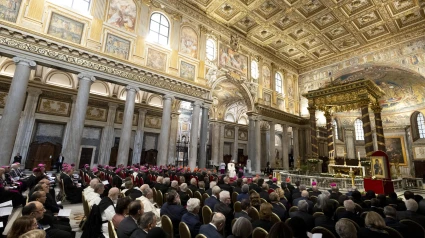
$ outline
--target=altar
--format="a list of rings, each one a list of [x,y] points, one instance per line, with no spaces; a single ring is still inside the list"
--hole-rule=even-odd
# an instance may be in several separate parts
[[[355,166],[343,165],[329,164],[328,167],[329,172],[327,173],[334,174],[339,174],[337,173],[344,174],[348,174],[350,170],[354,171],[354,174],[357,175],[361,176],[365,176],[366,173],[365,168],[364,166]]]

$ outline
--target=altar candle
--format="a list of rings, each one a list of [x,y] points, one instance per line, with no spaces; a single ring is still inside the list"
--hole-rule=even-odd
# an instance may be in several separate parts
[[[358,158],[360,161],[360,152],[358,152]]]

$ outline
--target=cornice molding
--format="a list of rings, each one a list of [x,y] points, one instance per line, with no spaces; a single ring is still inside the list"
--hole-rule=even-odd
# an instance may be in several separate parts
[[[297,116],[266,106],[260,104],[256,104],[256,109],[258,114],[264,116],[275,119],[281,121],[287,122],[299,125],[302,125],[309,124],[309,120],[301,117]]]
[[[166,75],[162,75],[148,71],[138,66],[113,60],[98,53],[97,54],[81,49],[77,49],[48,40],[44,39],[36,34],[32,35],[28,33],[23,33],[11,27],[0,26],[0,46],[11,48],[20,52],[34,54],[38,56],[45,57],[55,60],[74,65],[80,68],[84,68],[96,71],[103,74],[108,74],[122,78],[136,83],[140,83],[167,90],[170,93],[175,92],[189,96],[203,99],[208,94],[209,89],[205,87],[191,84],[172,78]]]

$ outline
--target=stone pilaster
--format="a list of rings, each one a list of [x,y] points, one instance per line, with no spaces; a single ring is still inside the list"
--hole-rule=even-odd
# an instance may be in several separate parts
[[[171,121],[170,136],[169,143],[168,160],[168,164],[175,164],[175,160],[177,159],[176,150],[176,143],[178,135],[179,119],[179,113],[176,113],[172,112],[171,117]]]
[[[165,165],[167,162],[168,150],[169,146],[168,142],[169,142],[170,131],[171,117],[171,106],[173,98],[172,96],[168,95],[164,95],[163,98],[163,112],[161,124],[161,130],[158,142],[158,151],[157,164],[160,165]]]
[[[99,150],[99,164],[109,164],[111,149],[113,147],[114,141],[114,123],[115,119],[116,111],[118,104],[114,103],[108,103],[109,106],[107,119],[105,127],[103,128]]]
[[[8,94],[6,101],[6,103],[0,123],[0,161],[2,165],[8,164],[10,159],[12,156],[12,152],[17,134],[21,115],[23,106],[24,106],[27,87],[31,71],[36,65],[34,61],[18,57],[14,57],[13,60],[16,65],[16,67],[12,81]]]
[[[238,163],[238,146],[239,142],[238,138],[239,128],[240,127],[236,126],[234,128],[235,135],[234,133],[234,143],[232,156],[232,160],[236,161],[234,162],[237,163]]]
[[[21,117],[16,139],[14,146],[13,151],[11,158],[11,162],[13,161],[13,157],[18,153],[23,157],[21,164],[25,164],[26,159],[29,146],[32,138],[35,121],[35,113],[38,101],[39,96],[42,92],[42,90],[37,88],[30,88],[30,86],[27,90],[28,95],[23,113]]]
[[[294,162],[294,166],[295,168],[299,159],[300,161],[299,150],[299,142],[300,144],[299,137],[299,128],[293,127],[292,126],[293,136],[293,154]]]
[[[89,97],[90,89],[91,84],[96,80],[94,76],[84,73],[80,73],[78,76],[79,82],[79,86],[77,95],[75,103],[75,107],[71,116],[70,127],[70,132],[68,138],[68,142],[64,146],[62,152],[66,160],[70,163],[75,163],[78,167],[78,161],[80,149],[86,114]]]
[[[144,137],[144,133],[145,119],[147,111],[146,109],[139,109],[138,112],[138,120],[134,143],[133,148],[133,157],[132,159],[134,164],[140,163],[141,156],[144,140],[143,142]]]
[[[199,159],[199,163],[198,167],[201,168],[205,168],[206,166],[206,155],[207,157],[206,150],[207,144],[208,130],[209,132],[208,128],[209,120],[208,122],[209,105],[204,104],[202,107],[201,127],[200,136],[200,140]]]
[[[288,127],[286,124],[282,124],[282,153],[283,163],[283,167],[285,170],[289,170],[289,151],[290,139],[288,135]]]
[[[276,159],[279,160],[279,164],[281,164],[280,158],[276,158],[275,138],[275,122],[269,122],[270,129],[269,134],[269,158],[268,163],[269,161],[272,167],[273,163],[276,164],[275,161]]]
[[[255,173],[260,174],[261,172],[261,129],[260,122],[261,122],[260,118],[256,117],[255,128],[255,167]]]
[[[218,165],[219,161],[219,154],[220,132],[220,126],[218,122],[211,122],[212,132],[212,140],[211,147],[212,151],[211,156],[212,164],[214,165]]]

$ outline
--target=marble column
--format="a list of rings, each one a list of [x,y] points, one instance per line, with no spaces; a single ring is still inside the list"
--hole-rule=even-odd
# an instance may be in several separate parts
[[[189,162],[188,164],[191,169],[195,168],[197,164],[198,146],[199,125],[200,109],[202,103],[198,101],[192,103],[193,110],[192,111],[192,115],[191,128],[190,135],[189,156]]]
[[[12,156],[12,152],[17,134],[21,115],[23,106],[25,102],[26,94],[27,87],[31,71],[37,64],[33,61],[18,57],[14,57],[13,60],[16,64],[16,68],[14,74],[9,90],[6,101],[6,103],[0,123],[0,160],[1,164],[5,165],[9,163]]]
[[[140,160],[143,147],[144,131],[145,119],[147,111],[146,109],[139,109],[138,112],[138,120],[136,133],[133,148],[133,156],[132,160],[133,164],[141,163],[140,162]]]
[[[345,130],[345,134],[346,150],[344,155],[343,156],[348,159],[358,159],[356,158],[355,149],[355,138],[354,129],[352,128],[346,128]]]
[[[177,159],[176,150],[176,143],[178,135],[179,121],[179,113],[176,113],[172,112],[171,115],[171,124],[170,133],[169,144],[168,157],[167,164],[175,164],[175,160]]]
[[[72,103],[71,104],[71,110],[70,115],[67,119],[67,120],[64,133],[63,136],[62,145],[68,144],[69,142],[69,136],[72,132],[71,124],[71,120],[72,120],[76,105],[76,95],[72,95],[74,96],[71,96]]]
[[[108,111],[107,119],[106,124],[102,131],[101,140],[99,148],[99,164],[108,165],[110,157],[111,149],[113,147],[114,141],[114,126],[116,111],[118,104],[114,103],[108,103],[109,108]]]
[[[126,88],[126,99],[125,108],[123,114],[123,120],[121,130],[120,140],[118,150],[117,165],[124,164],[122,165],[127,166],[129,156],[129,152],[131,140],[131,136],[133,121],[135,102],[136,95],[139,90],[137,86],[127,85]]]
[[[378,147],[377,149],[385,152],[386,150],[384,133],[382,119],[381,120],[381,115],[382,107],[378,104],[374,104],[372,107],[372,109],[374,113],[375,119],[376,137]]]
[[[234,133],[234,143],[232,155],[232,160],[234,160],[237,165],[238,162],[238,148],[239,140],[238,142],[239,136],[238,137],[239,133],[239,128],[240,127],[236,126],[234,128],[235,135]]]
[[[68,163],[74,163],[78,166],[77,162],[79,159],[80,148],[87,108],[89,98],[90,88],[91,84],[96,80],[94,76],[84,73],[79,73],[78,76],[79,82],[79,86],[77,95],[75,103],[75,107],[71,118],[70,125],[70,131],[68,139],[68,143],[64,144],[62,152],[64,156]]]
[[[254,170],[255,168],[253,166],[255,162],[255,135],[254,137],[255,129],[255,116],[252,116],[252,115],[247,118],[249,118],[248,139],[248,158],[251,162],[251,169]]]
[[[282,124],[282,153],[283,163],[283,167],[285,170],[289,170],[289,145],[290,143],[288,133],[288,127],[286,124]]]
[[[42,92],[42,90],[37,88],[33,88],[29,87],[26,92],[28,93],[24,110],[20,120],[19,126],[16,139],[14,145],[13,152],[11,158],[11,162],[13,161],[13,157],[18,153],[23,157],[21,164],[25,165],[26,158],[29,146],[33,133],[34,126],[35,122],[35,113],[38,101],[39,96]]]
[[[225,128],[225,124],[220,124],[219,135],[219,155],[218,166],[223,160],[224,162],[224,142]]]
[[[275,140],[275,122],[269,122],[270,129],[269,134],[269,153],[269,158],[268,163],[269,161],[271,166],[277,162],[274,160],[278,160],[280,165],[281,165],[282,161],[281,163],[280,156],[277,159],[276,157]]]
[[[318,158],[318,145],[317,138],[316,119],[315,115],[316,109],[316,107],[314,106],[309,106],[308,108],[310,116],[310,130],[311,146],[312,158]]]
[[[163,112],[161,124],[161,131],[159,136],[158,145],[158,150],[157,165],[166,165],[167,161],[168,151],[169,145],[168,145],[170,133],[171,115],[171,106],[173,98],[172,96],[168,95],[164,95],[163,98]]]
[[[325,114],[326,119],[327,137],[327,144],[328,154],[330,154],[334,152],[333,132],[332,116],[330,112],[328,111],[326,111]],[[330,157],[330,162],[332,162]]]
[[[199,156],[199,160],[198,167],[201,168],[205,168],[206,166],[206,159],[207,153],[206,155],[207,142],[208,128],[209,120],[208,122],[209,105],[204,104],[202,107],[201,127],[200,136],[200,143]]]
[[[361,108],[362,116],[363,127],[364,135],[365,146],[366,154],[367,157],[371,156],[374,150],[373,145],[372,131],[371,126],[369,112],[369,106],[368,104],[364,104]]]
[[[220,131],[220,127],[218,122],[211,122],[212,132],[212,141],[211,145],[212,153],[211,152],[212,158],[211,158],[213,166],[214,165],[218,165],[219,159],[219,144],[220,140],[219,139]]]
[[[299,129],[295,127],[292,127],[293,137],[293,150],[294,168],[298,167],[297,166],[297,163],[299,159],[300,161],[299,150]]]
[[[257,119],[255,123],[255,172],[258,174],[262,173],[261,172],[261,128],[260,124],[261,120],[257,117],[256,119]]]

